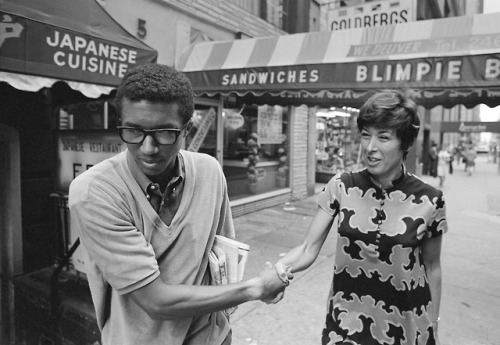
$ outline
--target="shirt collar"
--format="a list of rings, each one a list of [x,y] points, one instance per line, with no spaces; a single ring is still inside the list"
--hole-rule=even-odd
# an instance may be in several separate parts
[[[148,193],[148,188],[153,182],[140,170],[132,156],[128,150],[127,152],[127,159],[128,165],[132,175],[137,182],[146,196]],[[181,154],[182,153],[178,153],[174,169],[174,175],[170,181],[176,185],[177,185],[183,182],[185,178],[185,172],[183,158]]]

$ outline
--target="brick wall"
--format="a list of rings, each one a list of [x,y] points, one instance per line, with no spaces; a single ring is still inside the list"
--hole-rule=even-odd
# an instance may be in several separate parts
[[[290,149],[292,155],[290,163],[291,167],[291,179],[292,197],[295,199],[301,199],[307,196],[307,155],[308,149],[307,145],[308,141],[308,107],[303,105],[299,107],[292,107],[292,131],[290,140],[291,150]]]

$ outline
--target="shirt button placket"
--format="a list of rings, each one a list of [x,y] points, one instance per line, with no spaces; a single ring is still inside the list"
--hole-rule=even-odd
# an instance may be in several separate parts
[[[380,234],[381,229],[382,219],[379,219],[378,222],[376,238],[376,242],[377,246],[378,246],[381,236],[381,232]],[[385,191],[383,191],[382,197],[380,203],[380,212],[382,215],[383,207],[385,204]]]

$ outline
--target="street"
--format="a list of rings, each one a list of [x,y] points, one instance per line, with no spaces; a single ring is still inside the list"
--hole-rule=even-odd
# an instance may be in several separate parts
[[[476,161],[476,169],[471,177],[466,175],[463,164],[454,162],[454,173],[446,177],[443,188],[447,205],[449,231],[444,235],[442,253],[443,287],[440,317],[440,337],[442,345],[498,345],[500,341],[500,179],[498,165],[485,155],[479,155]],[[309,345],[320,344],[326,308],[326,301],[332,276],[335,247],[335,234],[331,231],[316,262],[307,270],[297,275],[286,292],[284,300],[276,305],[270,305],[260,302],[253,302],[241,305],[232,317],[233,345]],[[250,244],[251,248],[245,276],[251,278],[257,274],[266,261],[274,262],[291,248],[301,242],[314,213],[316,195],[306,199],[252,213],[235,218],[237,239]],[[438,179],[422,175],[423,180],[438,187]],[[317,185],[318,192],[323,185]]]

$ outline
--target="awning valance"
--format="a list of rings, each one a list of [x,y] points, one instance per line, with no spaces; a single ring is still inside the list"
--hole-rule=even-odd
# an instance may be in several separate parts
[[[428,108],[438,105],[450,107],[460,103],[470,107],[482,103],[492,106],[500,105],[500,32],[498,28],[500,13],[412,22],[395,25],[347,30],[309,33],[231,41],[206,42],[190,46],[178,62],[178,68],[187,74],[197,95],[234,95],[248,101],[262,103],[358,106],[375,91],[385,88],[408,88],[414,90],[418,102]]]
[[[38,77],[74,82],[107,86],[116,86],[127,69],[141,64],[157,61],[157,52],[130,34],[113,19],[95,0],[45,0],[41,1],[23,0],[0,0],[0,71]]]
[[[56,83],[64,80],[37,76],[33,76],[21,74],[5,72],[0,72],[0,81],[5,82],[17,89],[20,90],[32,92],[36,92],[44,88],[51,88]],[[108,95],[113,91],[113,87],[99,85],[80,82],[69,81],[65,81],[71,89],[81,92],[85,96],[89,98],[97,98],[103,95]]]

